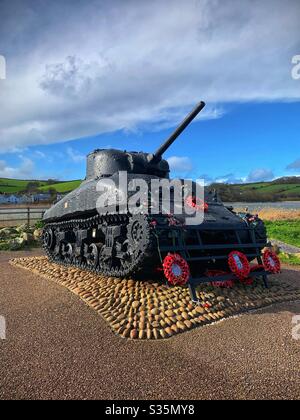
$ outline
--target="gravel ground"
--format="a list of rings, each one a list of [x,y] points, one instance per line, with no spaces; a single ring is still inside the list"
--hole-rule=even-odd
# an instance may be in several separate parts
[[[7,340],[0,342],[0,399],[94,399],[215,399],[260,398],[271,399],[300,399],[300,342],[292,339],[292,316],[300,313],[300,302],[278,304],[260,311],[227,320],[221,323],[193,330],[167,340],[153,341],[132,341],[119,338],[112,333],[102,318],[77,297],[58,285],[26,271],[10,266],[7,261],[13,257],[32,255],[32,253],[0,253],[0,315],[5,316],[7,323]],[[285,281],[300,285],[299,271],[287,267],[282,275]]]

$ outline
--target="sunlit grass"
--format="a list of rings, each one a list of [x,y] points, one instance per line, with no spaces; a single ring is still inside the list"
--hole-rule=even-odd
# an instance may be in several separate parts
[[[279,256],[282,263],[288,264],[291,265],[300,265],[300,257],[296,255],[292,254],[281,253]]]
[[[79,187],[82,182],[81,180],[74,180],[76,181],[71,181],[58,183],[56,184],[43,186],[39,188],[39,191],[46,192],[50,189],[54,189],[59,193],[65,193],[70,192]]]
[[[268,237],[272,239],[276,239],[285,243],[295,246],[300,247],[300,219],[298,220],[287,220],[269,221],[265,221],[266,227],[267,227]]]

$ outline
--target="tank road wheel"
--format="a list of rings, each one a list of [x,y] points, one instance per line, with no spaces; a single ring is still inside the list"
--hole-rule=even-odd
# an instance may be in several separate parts
[[[70,243],[66,243],[68,244],[64,244],[63,249],[63,254],[65,261],[65,262],[70,263],[74,262],[73,261],[74,255],[74,249],[72,244]]]
[[[48,249],[46,250],[51,250],[54,248],[55,242],[55,235],[52,229],[50,228],[45,228],[43,232],[42,238],[42,242],[43,248]]]
[[[105,275],[120,277],[127,275],[125,267],[126,257],[126,227],[125,223],[121,223],[117,225],[108,226],[105,235],[105,244],[103,244],[99,253],[99,271]]]
[[[86,254],[85,252],[85,256],[88,270],[89,269],[91,269],[93,270],[97,268],[99,261],[99,250],[97,245],[93,243],[88,247]]]
[[[61,242],[59,248],[59,254],[61,261],[68,264],[72,263],[74,255],[74,252],[73,245],[70,243]]]
[[[125,277],[142,268],[143,268],[143,262],[149,251],[151,241],[150,238],[150,227],[147,217],[142,215],[137,215],[130,217],[128,222],[123,219],[115,219],[110,223],[119,223],[112,225],[108,225],[105,235],[105,244],[100,251],[99,260],[99,271],[105,275],[120,277]]]
[[[135,270],[138,268],[147,255],[149,250],[151,246],[151,234],[149,222],[147,216],[139,214],[140,215],[134,215],[130,220],[127,229],[127,237],[128,247],[127,254],[131,262],[135,266]]]
[[[138,250],[145,251],[150,241],[150,227],[146,216],[140,215],[134,215],[131,219],[128,225],[127,232],[128,241],[129,245],[129,251],[136,253]]]
[[[131,242],[136,248],[142,239],[143,241],[144,235],[144,226],[140,223],[141,222],[137,220],[132,223],[130,234]]]
[[[76,245],[74,247],[74,266],[79,267],[83,267],[83,263],[84,247],[81,243],[80,246]]]

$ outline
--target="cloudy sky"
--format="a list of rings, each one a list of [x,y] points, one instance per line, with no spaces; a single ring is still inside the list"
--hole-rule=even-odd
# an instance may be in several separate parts
[[[0,177],[73,179],[84,177],[85,155],[95,148],[110,147],[153,151],[197,101],[203,100],[208,104],[204,112],[182,136],[166,155],[176,175],[197,177],[204,176],[207,180],[242,181],[268,180],[278,176],[300,174],[300,79],[292,77],[293,57],[300,54],[300,0],[169,0],[146,1],[130,0],[66,0],[62,1],[32,0],[0,0],[0,54],[6,59],[6,80],[0,80]]]

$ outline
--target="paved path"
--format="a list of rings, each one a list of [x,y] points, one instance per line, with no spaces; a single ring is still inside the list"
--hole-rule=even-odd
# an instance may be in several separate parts
[[[58,285],[23,270],[12,267],[7,263],[11,254],[0,253],[0,315],[5,315],[7,322],[7,341],[0,341],[0,398],[82,399],[87,398],[120,399],[148,399],[155,398],[166,399],[193,398],[197,399],[212,398],[300,398],[300,342],[292,339],[292,316],[300,313],[300,302],[276,305],[258,312],[231,319],[216,325],[196,329],[168,340],[145,342],[134,342],[121,339],[113,334],[99,315],[86,305],[77,297]],[[290,268],[282,274],[286,280],[300,285],[300,272]]]

